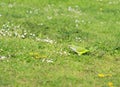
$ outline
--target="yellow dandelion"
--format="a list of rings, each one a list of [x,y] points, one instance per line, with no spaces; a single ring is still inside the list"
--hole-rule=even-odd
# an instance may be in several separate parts
[[[102,78],[106,76],[103,74],[98,74],[98,77]]]
[[[110,87],[114,87],[112,82],[108,82],[108,86]]]

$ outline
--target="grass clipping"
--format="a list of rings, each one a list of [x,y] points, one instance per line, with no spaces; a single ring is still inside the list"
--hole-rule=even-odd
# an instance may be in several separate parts
[[[89,53],[90,51],[84,47],[82,47],[74,45],[70,45],[70,49],[75,53],[79,55],[79,56]]]

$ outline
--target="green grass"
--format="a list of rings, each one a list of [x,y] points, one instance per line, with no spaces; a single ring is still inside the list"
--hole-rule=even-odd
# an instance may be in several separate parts
[[[120,28],[120,1],[118,0],[74,0],[14,0],[0,0],[0,61],[0,87],[114,87],[107,84],[111,81],[115,87],[120,87]],[[83,55],[78,55],[70,49],[71,44],[89,50],[90,52]],[[113,76],[106,76],[102,78],[97,75],[102,74],[106,75],[109,74]],[[1,59],[4,57],[6,59]]]

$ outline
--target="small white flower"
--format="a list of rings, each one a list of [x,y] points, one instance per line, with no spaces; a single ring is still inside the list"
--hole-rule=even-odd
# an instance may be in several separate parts
[[[4,33],[1,35],[6,36],[6,34]]]
[[[16,32],[13,33],[15,34],[13,35],[18,36],[18,33]]]
[[[31,36],[34,34],[30,33],[30,37]]]
[[[53,63],[53,59],[42,59],[42,62]]]
[[[20,35],[22,36],[20,37],[24,39],[26,37],[24,35]]]
[[[0,13],[0,18],[2,16]]]
[[[83,40],[79,37],[74,38],[77,40],[75,41],[81,41]]]
[[[32,14],[32,11],[29,11],[30,14]]]
[[[53,63],[53,60],[51,59],[47,59],[46,62],[49,63]]]
[[[58,42],[54,42],[56,41],[50,39],[47,37],[46,39],[36,38],[36,41],[46,42],[51,44],[56,43]]]
[[[24,35],[25,36],[28,34],[25,32]]]
[[[2,60],[8,57],[4,56],[0,56],[0,60]]]
[[[53,44],[53,40],[47,39],[45,39],[42,41]]]
[[[76,28],[77,27],[80,25],[76,24]]]
[[[32,34],[33,37],[35,37],[35,34]]]
[[[75,23],[79,23],[80,21],[76,19],[75,22]]]

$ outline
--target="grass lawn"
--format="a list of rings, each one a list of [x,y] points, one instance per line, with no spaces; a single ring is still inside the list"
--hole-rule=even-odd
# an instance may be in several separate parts
[[[60,0],[0,0],[0,87],[120,87],[120,0]]]

